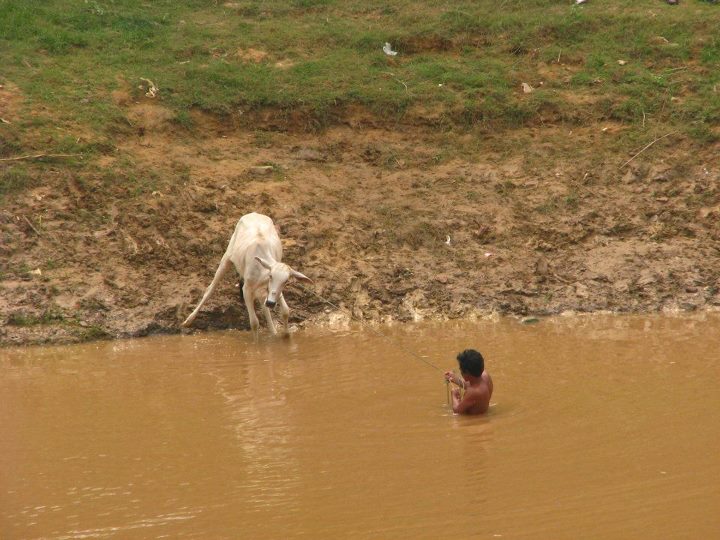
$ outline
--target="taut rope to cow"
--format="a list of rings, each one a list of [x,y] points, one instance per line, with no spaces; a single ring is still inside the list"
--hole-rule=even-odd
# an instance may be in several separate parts
[[[338,306],[326,298],[315,291],[308,289],[299,283],[294,283],[306,292],[310,292],[316,296],[322,301],[329,305],[338,311],[345,311],[349,314],[350,318],[360,322],[366,328],[392,345],[397,349],[407,354],[440,372],[444,373],[443,369],[410,349],[402,345],[395,340],[378,330],[365,321],[357,317],[353,313]],[[450,404],[450,398],[449,381],[446,380],[446,393],[447,403]]]
[[[315,291],[309,289],[298,283],[294,283],[305,291],[313,294],[321,300],[329,305],[339,311],[347,311],[350,317],[364,325],[368,329],[375,334],[381,337],[390,343],[399,350],[406,353],[433,368],[443,373],[445,372],[439,367],[425,358],[406,347],[401,345],[391,338],[374,328],[365,321],[357,317],[347,310],[345,310],[332,302]]]

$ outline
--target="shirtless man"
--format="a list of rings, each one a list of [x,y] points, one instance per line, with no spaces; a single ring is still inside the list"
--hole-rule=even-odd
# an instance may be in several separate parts
[[[454,372],[450,371],[445,372],[446,380],[455,384],[465,390],[464,396],[461,397],[460,389],[455,387],[452,391],[452,404],[453,412],[459,414],[485,414],[488,410],[493,390],[493,383],[491,377],[484,369],[484,359],[478,351],[469,348],[457,355],[462,378],[456,376]]]

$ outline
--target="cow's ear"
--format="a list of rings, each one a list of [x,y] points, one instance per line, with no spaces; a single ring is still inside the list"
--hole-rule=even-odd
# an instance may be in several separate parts
[[[313,282],[312,280],[303,274],[293,269],[292,268],[290,272],[292,276],[293,276],[297,279],[304,282],[312,284]]]
[[[255,260],[263,267],[268,270],[272,269],[271,268],[270,264],[268,262],[261,258],[257,256],[255,256]]]

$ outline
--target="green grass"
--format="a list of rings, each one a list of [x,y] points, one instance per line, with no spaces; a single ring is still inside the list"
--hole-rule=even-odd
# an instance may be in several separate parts
[[[578,8],[570,2],[531,0],[460,0],[444,3],[369,0],[361,3],[336,0],[247,0],[227,2],[160,0],[141,2],[134,0],[0,0],[0,55],[4,61],[2,78],[21,87],[30,109],[50,111],[20,125],[48,131],[58,122],[86,125],[112,137],[111,126],[122,126],[124,113],[109,97],[114,89],[128,89],[140,99],[140,77],[153,80],[161,91],[156,101],[174,110],[179,127],[192,128],[188,110],[198,108],[218,114],[269,107],[281,110],[301,109],[322,125],[346,105],[359,104],[390,118],[400,118],[413,105],[441,111],[450,125],[516,128],[547,121],[574,124],[610,119],[633,127],[674,125],[702,141],[714,138],[720,117],[720,6],[693,0],[673,9],[657,0],[592,2]],[[380,49],[386,40],[400,53],[391,60]],[[251,48],[262,53],[256,62],[241,55]],[[538,89],[528,96],[519,91],[522,81]]]
[[[39,315],[29,314],[18,312],[10,314],[7,321],[7,325],[20,326],[30,326],[56,324],[64,321],[65,317],[59,309],[51,307]]]
[[[39,315],[20,312],[11,313],[8,318],[6,324],[12,326],[23,327],[27,327],[51,325],[61,325],[68,328],[81,341],[91,341],[110,338],[110,334],[104,329],[97,325],[86,325],[75,320],[66,318],[59,308],[55,307],[50,307]]]
[[[7,195],[27,189],[36,183],[24,165],[12,165],[0,171],[0,202]]]
[[[111,337],[111,334],[101,327],[96,325],[92,325],[88,327],[74,327],[73,332],[77,338],[81,341],[93,341],[107,339]]]

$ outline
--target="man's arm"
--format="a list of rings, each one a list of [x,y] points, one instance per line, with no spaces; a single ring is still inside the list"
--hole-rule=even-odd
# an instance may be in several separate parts
[[[470,408],[472,408],[479,400],[479,395],[475,390],[471,389],[465,392],[465,394],[461,399],[459,389],[454,389],[452,393],[453,408],[453,412],[457,414],[467,414]]]

